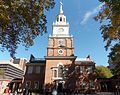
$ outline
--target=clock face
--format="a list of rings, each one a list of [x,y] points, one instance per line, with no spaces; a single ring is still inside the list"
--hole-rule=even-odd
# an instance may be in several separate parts
[[[62,55],[64,52],[62,49],[59,49],[58,52],[58,54]]]
[[[64,29],[63,28],[59,28],[58,31],[59,32],[64,32]]]

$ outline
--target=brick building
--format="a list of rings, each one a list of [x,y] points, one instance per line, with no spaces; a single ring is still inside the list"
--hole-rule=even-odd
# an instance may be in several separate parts
[[[30,87],[33,91],[36,84],[36,82],[39,86],[38,89],[42,89],[47,84],[53,84],[55,81],[57,87],[68,88],[68,87],[71,88],[71,89],[76,87],[74,84],[76,84],[75,82],[71,82],[71,83],[75,83],[72,85],[72,84],[68,86],[66,82],[65,75],[65,70],[67,73],[67,77],[68,75],[68,74],[72,74],[76,69],[77,67],[80,73],[84,72],[87,70],[89,70],[89,72],[93,72],[95,67],[95,63],[94,62],[90,57],[90,56],[87,57],[82,59],[80,58],[76,58],[78,57],[74,55],[73,36],[69,34],[69,24],[67,21],[66,17],[63,12],[62,6],[62,2],[60,2],[60,9],[59,13],[56,17],[56,21],[54,22],[53,23],[52,27],[53,31],[51,35],[48,38],[48,44],[47,51],[47,55],[46,55],[44,60],[42,59],[37,59],[33,56],[31,56],[30,61],[27,65],[26,63],[26,71],[24,79],[24,87],[28,84],[32,84],[28,86]],[[40,70],[40,71],[37,75],[38,70]],[[68,78],[67,80],[69,80]]]
[[[32,89],[33,93],[35,90],[35,92],[39,92],[43,89],[44,85],[44,81],[45,71],[46,60],[44,59],[36,58],[32,55],[31,54],[30,60],[26,65],[26,70],[25,75],[23,80],[24,82],[23,87],[25,88],[27,86]]]

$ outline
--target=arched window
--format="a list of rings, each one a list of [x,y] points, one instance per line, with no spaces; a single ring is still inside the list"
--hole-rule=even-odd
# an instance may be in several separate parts
[[[54,77],[57,77],[57,70],[54,70]]]
[[[65,18],[63,19],[64,21],[65,23]]]
[[[62,17],[60,17],[60,21],[62,21]]]
[[[58,23],[59,19],[57,16],[57,21]]]
[[[58,67],[58,77],[62,77],[63,73],[63,67],[64,66],[60,65]]]

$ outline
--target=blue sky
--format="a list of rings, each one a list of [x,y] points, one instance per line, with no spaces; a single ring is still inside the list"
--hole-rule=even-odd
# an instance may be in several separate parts
[[[105,42],[103,42],[102,36],[99,30],[100,25],[98,21],[97,23],[93,18],[97,13],[99,9],[102,4],[97,0],[63,0],[63,7],[64,15],[68,16],[67,17],[67,20],[70,24],[70,32],[74,37],[74,51],[75,55],[81,58],[83,58],[87,56],[87,55],[91,55],[92,59],[96,62],[97,65],[108,65],[107,60],[108,62],[108,58],[107,56],[109,52],[110,51],[105,51],[104,44],[105,46]],[[42,58],[47,55],[48,36],[52,33],[52,26],[53,20],[54,22],[59,11],[59,0],[55,0],[56,4],[54,8],[54,9],[51,10],[44,13],[47,15],[48,24],[47,22],[48,32],[48,33],[38,37],[35,40],[34,46],[31,47],[26,51],[24,47],[23,46],[19,46],[19,47],[17,50],[16,58],[27,58],[29,61],[30,55],[31,54],[38,58]],[[0,60],[9,60],[10,58],[9,54],[7,51],[3,52],[0,51]]]

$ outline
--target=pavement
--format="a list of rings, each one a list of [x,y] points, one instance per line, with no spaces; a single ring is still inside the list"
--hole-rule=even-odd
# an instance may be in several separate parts
[[[112,92],[100,92],[98,93],[96,94],[98,95],[116,95]]]
[[[74,95],[116,95],[114,93],[110,92],[98,92],[100,93],[92,94],[71,94]],[[119,94],[118,93],[118,95],[119,95]]]
[[[92,94],[70,94],[73,95],[116,95],[114,93],[110,92],[98,92],[100,93]],[[14,94],[10,93],[12,94],[0,94],[1,95],[24,95],[22,94]],[[43,94],[31,94],[34,95],[45,95]],[[65,94],[61,94],[59,95],[63,95]],[[67,95],[66,93],[65,95]],[[120,95],[119,93],[118,95]]]

